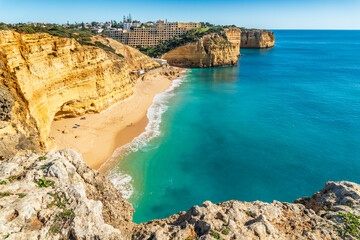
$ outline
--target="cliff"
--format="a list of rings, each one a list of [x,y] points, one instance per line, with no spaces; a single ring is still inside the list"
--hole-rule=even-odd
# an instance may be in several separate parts
[[[266,30],[243,30],[241,34],[241,48],[269,48],[274,47],[275,41],[275,37],[273,32]]]
[[[166,59],[170,65],[192,68],[204,68],[221,66],[234,65],[238,64],[238,59],[240,55],[240,49],[241,31],[236,28],[225,29],[224,33],[214,33],[206,35],[197,41],[196,42],[192,42],[174,49],[161,56],[161,58]]]
[[[316,193],[310,198],[306,197],[297,200],[293,203],[285,203],[274,201],[272,203],[231,201],[215,204],[208,201],[199,206],[194,206],[186,212],[181,212],[165,219],[155,220],[141,224],[132,224],[132,215],[134,211],[131,205],[124,200],[118,190],[103,176],[96,171],[91,169],[82,161],[81,156],[72,150],[64,150],[56,152],[50,152],[43,156],[34,154],[16,157],[0,162],[0,236],[9,239],[140,239],[175,239],[179,240],[202,239],[319,239],[354,239],[358,237],[360,229],[356,222],[360,213],[360,185],[349,182],[328,182],[324,189]]]
[[[44,33],[32,34],[22,34],[11,31],[0,31],[0,109],[4,109],[0,119],[0,158],[4,159],[24,149],[32,151],[52,147],[52,141],[48,137],[51,122],[55,119],[78,116],[87,113],[102,111],[114,103],[130,96],[135,79],[130,73],[134,70],[152,68],[160,65],[137,50],[110,39],[98,37],[91,39],[95,42],[100,42],[116,52],[107,51],[95,46],[82,46],[73,39],[55,37]]]

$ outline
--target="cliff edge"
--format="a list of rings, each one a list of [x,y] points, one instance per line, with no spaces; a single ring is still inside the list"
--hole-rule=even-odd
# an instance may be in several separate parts
[[[199,206],[194,206],[186,212],[181,212],[164,219],[154,220],[146,223],[136,224],[132,223],[133,208],[122,196],[107,178],[86,166],[79,154],[72,150],[63,150],[56,152],[50,152],[42,156],[34,154],[14,157],[0,163],[0,236],[7,239],[157,239],[193,240],[198,239],[315,239],[355,239],[359,237],[359,227],[356,223],[360,217],[360,185],[349,182],[328,182],[324,189],[314,194],[311,198],[307,197],[299,199],[292,203],[285,203],[274,201],[272,203],[231,201],[215,204],[208,201]]]
[[[206,35],[197,41],[178,47],[162,55],[161,58],[166,59],[169,64],[180,67],[195,68],[205,68],[221,66],[234,65],[238,64],[238,59],[240,55],[241,30],[237,28],[229,28],[220,33],[213,33]]]

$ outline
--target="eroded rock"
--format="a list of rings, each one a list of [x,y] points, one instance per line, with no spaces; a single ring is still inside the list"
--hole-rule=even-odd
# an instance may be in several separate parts
[[[352,223],[344,222],[343,216],[359,216],[360,185],[349,182],[328,182],[324,189],[316,193],[310,198],[299,199],[292,203],[284,203],[276,201],[265,203],[260,201],[250,202],[230,201],[214,204],[209,201],[204,202],[201,206],[194,206],[186,212],[181,212],[164,219],[159,219],[137,225],[132,222],[133,208],[107,178],[98,172],[89,168],[82,160],[80,155],[72,150],[62,150],[57,152],[50,152],[43,156],[33,154],[11,158],[0,163],[0,223],[0,235],[9,239],[151,239],[176,239],[180,240],[201,239],[309,239],[317,240],[328,239],[342,239],[340,232],[344,239],[356,239],[357,235],[352,235],[346,231]]]
[[[4,162],[0,163],[0,178],[7,183],[0,185],[0,192],[7,193],[8,196],[3,196],[0,201],[0,237],[9,235],[7,239],[128,239],[131,231],[133,209],[131,205],[124,200],[118,190],[102,175],[86,166],[79,154],[71,150],[63,150],[55,153],[50,152],[43,156],[34,155],[15,157]]]

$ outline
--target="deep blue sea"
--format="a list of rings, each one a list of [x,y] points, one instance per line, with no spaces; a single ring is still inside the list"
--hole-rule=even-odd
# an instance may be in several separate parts
[[[130,200],[136,211],[134,217],[135,222],[142,222],[158,218],[164,218],[181,211],[185,211],[194,205],[209,200],[215,203],[234,199],[242,201],[250,201],[259,200],[269,202],[273,200],[293,202],[297,198],[309,196],[324,187],[326,181],[348,180],[360,183],[360,31],[321,31],[275,30],[276,44],[274,48],[265,50],[242,49],[238,66],[207,69],[192,69],[183,80],[182,84],[172,92],[165,102],[167,109],[158,120],[160,134],[134,152],[121,159],[109,173],[114,180],[128,185],[126,189],[132,193]]]

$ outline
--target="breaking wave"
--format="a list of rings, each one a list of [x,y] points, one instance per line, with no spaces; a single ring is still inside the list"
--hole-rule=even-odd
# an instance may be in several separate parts
[[[147,145],[149,141],[156,137],[160,136],[160,124],[162,119],[162,115],[168,108],[168,103],[171,98],[175,95],[174,90],[181,85],[184,80],[184,76],[179,78],[172,81],[172,85],[165,91],[158,94],[154,97],[153,102],[147,112],[147,117],[149,121],[146,127],[144,132],[137,137],[133,139],[133,141],[116,149],[111,157],[101,166],[99,170],[103,168],[108,169],[113,163],[131,153],[143,148]],[[115,167],[108,170],[107,174],[110,179],[115,186],[117,188],[121,191],[123,195],[126,199],[130,198],[134,191],[132,184],[132,180],[131,176],[120,171]],[[182,71],[185,72],[186,70]]]

